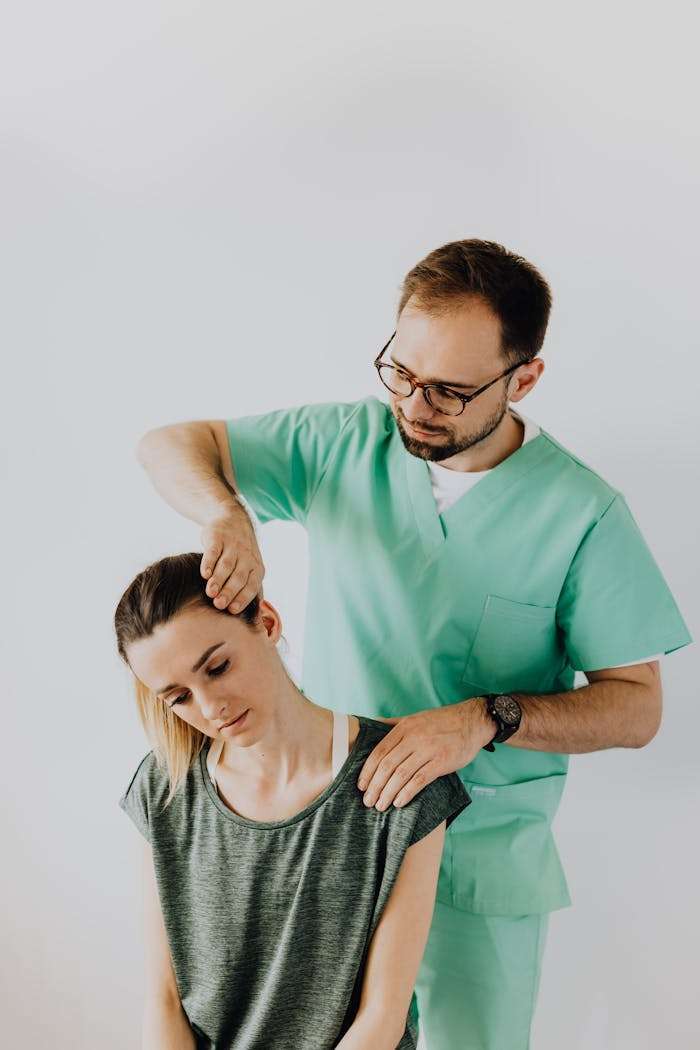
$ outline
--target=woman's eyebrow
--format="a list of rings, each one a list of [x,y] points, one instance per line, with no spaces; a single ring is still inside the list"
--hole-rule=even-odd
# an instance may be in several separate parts
[[[474,384],[467,384],[442,380],[440,379],[433,378],[424,380],[427,383],[443,386],[467,389],[473,389],[475,388]],[[414,378],[416,378],[415,374],[410,371],[407,367],[403,365],[392,355],[391,358],[392,362],[403,371]]]
[[[191,669],[191,673],[196,673],[212,653],[222,645],[226,643],[222,641],[213,645],[206,650]],[[156,692],[156,696],[161,696],[164,694],[177,687],[177,683],[172,683]]]

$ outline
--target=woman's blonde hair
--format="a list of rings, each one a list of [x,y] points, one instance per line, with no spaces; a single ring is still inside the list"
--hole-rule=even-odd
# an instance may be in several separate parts
[[[139,718],[154,752],[157,764],[168,771],[169,792],[164,806],[169,804],[208,737],[180,718],[137,677],[129,665],[127,650],[132,643],[151,636],[158,626],[167,622],[184,609],[199,604],[224,616],[233,615],[214,606],[205,589],[207,582],[200,573],[202,553],[190,552],[166,557],[149,565],[137,575],[122,595],[115,610],[114,621],[118,652],[132,673]],[[261,599],[257,595],[237,616],[250,626],[258,620]]]

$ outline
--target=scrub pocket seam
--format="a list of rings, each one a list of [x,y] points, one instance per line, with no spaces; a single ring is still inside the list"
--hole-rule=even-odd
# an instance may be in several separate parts
[[[556,622],[556,605],[540,606],[519,602],[488,593],[485,600],[481,615],[466,659],[461,677],[462,682],[469,682],[478,686],[483,684],[481,677],[474,665],[476,660],[478,666],[479,642],[483,642],[488,625],[515,623],[532,626],[533,630]]]

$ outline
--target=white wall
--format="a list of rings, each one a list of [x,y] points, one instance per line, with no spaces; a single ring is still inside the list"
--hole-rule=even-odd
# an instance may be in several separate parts
[[[624,492],[695,636],[698,632],[697,221],[696,53],[689,5],[390,3],[198,4],[192,2],[26,3],[15,5],[1,44],[3,329],[5,396],[3,666],[10,681],[4,697],[3,798],[3,1043],[31,1048],[120,1050],[137,1045],[140,996],[137,836],[116,803],[145,747],[125,672],[114,652],[111,621],[116,600],[133,575],[156,556],[200,547],[199,528],[166,508],[135,461],[133,448],[144,430],[176,420],[229,417],[305,401],[357,398],[378,391],[370,361],[390,333],[401,276],[424,253],[449,239],[479,235],[502,241],[539,264],[556,290],[544,378],[522,408]],[[649,748],[576,757],[556,828],[576,907],[552,916],[533,1050],[684,1050],[694,1045],[697,960],[697,655],[693,645],[663,660],[666,722]],[[306,569],[305,535],[293,526],[272,524],[261,531],[268,567],[266,594],[284,613],[292,668],[299,666]]]

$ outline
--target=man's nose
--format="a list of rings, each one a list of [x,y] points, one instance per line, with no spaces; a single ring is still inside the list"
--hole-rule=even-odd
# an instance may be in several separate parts
[[[411,422],[419,420],[424,421],[429,420],[434,414],[434,409],[427,403],[422,388],[416,388],[411,395],[404,397],[400,403],[401,411],[406,418]]]

